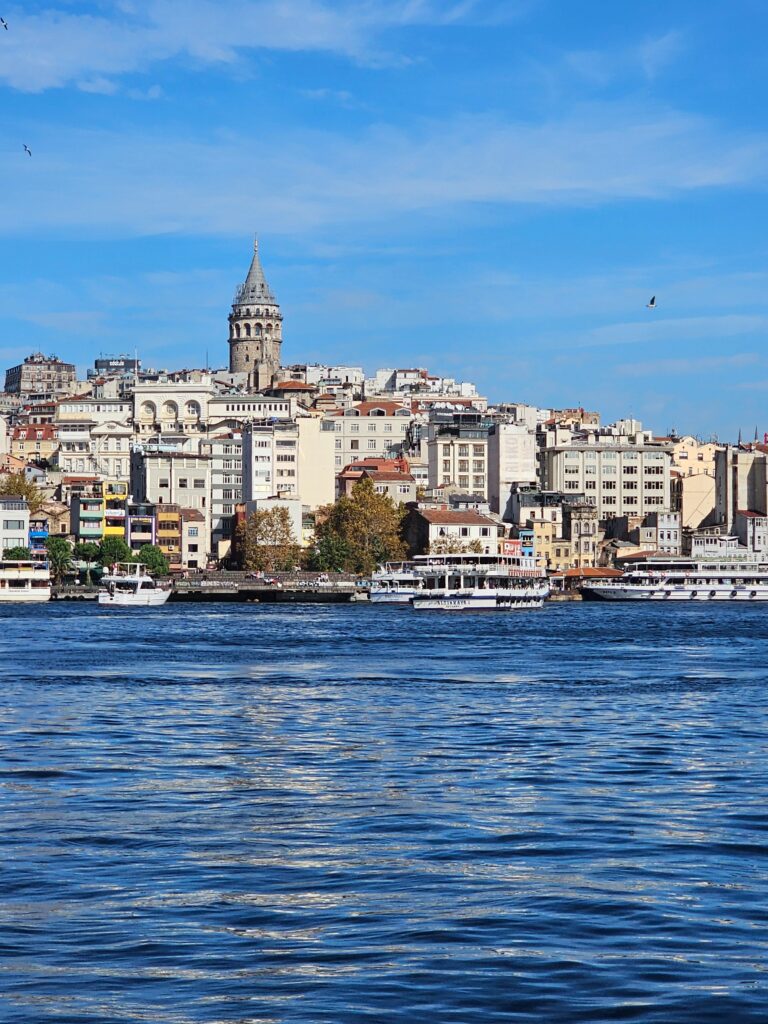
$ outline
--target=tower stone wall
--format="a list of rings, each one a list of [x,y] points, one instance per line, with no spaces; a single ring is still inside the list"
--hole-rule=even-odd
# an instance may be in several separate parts
[[[279,305],[266,280],[260,261],[257,241],[255,241],[253,258],[246,280],[237,290],[229,317],[230,372],[246,372],[249,376],[249,385],[256,390],[269,387],[281,363],[282,328],[282,315]]]

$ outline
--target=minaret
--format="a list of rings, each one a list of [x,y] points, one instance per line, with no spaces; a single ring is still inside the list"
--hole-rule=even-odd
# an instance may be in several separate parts
[[[279,305],[267,282],[259,259],[258,240],[255,240],[253,257],[246,280],[238,289],[235,295],[229,320],[230,372],[248,372],[250,385],[256,391],[270,386],[274,375],[280,367],[282,336],[282,316]]]

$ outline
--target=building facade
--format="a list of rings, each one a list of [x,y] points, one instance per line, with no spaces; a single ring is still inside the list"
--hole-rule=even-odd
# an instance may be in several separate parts
[[[71,393],[76,381],[76,370],[74,364],[65,363],[53,355],[46,357],[40,351],[25,358],[24,362],[7,370],[5,376],[5,391],[10,394],[20,396],[23,400],[36,399],[51,399]]]

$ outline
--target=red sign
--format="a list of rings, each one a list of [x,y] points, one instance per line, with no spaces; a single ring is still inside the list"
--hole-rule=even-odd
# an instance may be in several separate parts
[[[518,539],[506,539],[501,542],[501,555],[522,556],[522,542]]]

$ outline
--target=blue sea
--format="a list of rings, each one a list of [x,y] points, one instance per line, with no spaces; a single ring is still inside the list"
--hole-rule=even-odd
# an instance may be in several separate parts
[[[768,1013],[768,607],[556,604],[537,612],[453,614],[367,606],[184,606],[128,610],[62,602],[42,607],[0,607],[0,1019],[9,1024],[361,1024],[537,1022],[766,1022]]]

